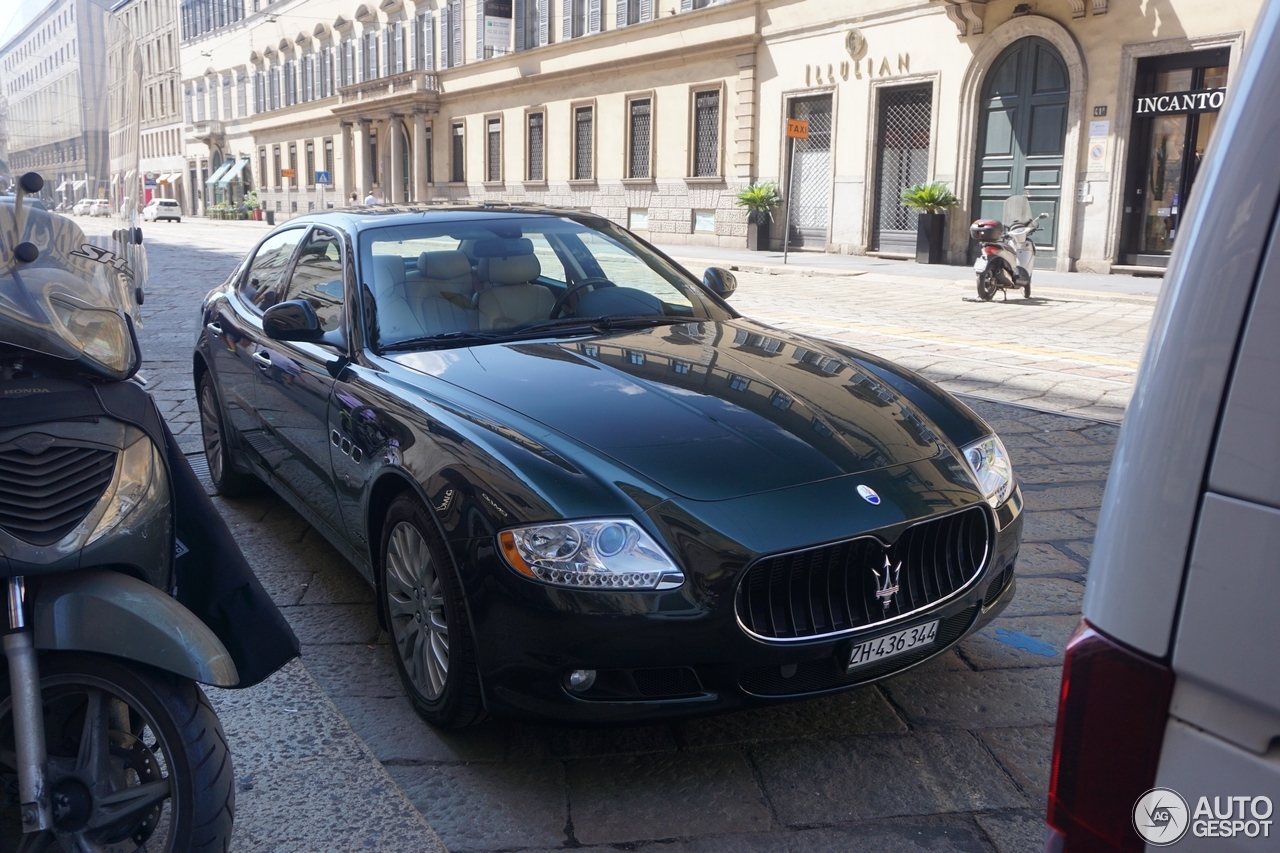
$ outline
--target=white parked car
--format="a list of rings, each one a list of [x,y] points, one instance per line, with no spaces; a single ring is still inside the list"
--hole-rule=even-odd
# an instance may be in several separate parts
[[[80,200],[75,203],[72,209],[73,215],[80,216],[89,214],[94,203],[93,199],[86,198]]]
[[[1084,620],[1066,649],[1049,792],[1045,853],[1149,851],[1176,843],[1176,853],[1242,853],[1280,850],[1280,447],[1280,171],[1274,155],[1280,124],[1275,98],[1280,86],[1280,0],[1265,4],[1202,163],[1158,303],[1133,399],[1122,428],[1103,502],[1084,599]]]
[[[176,200],[164,198],[154,198],[144,206],[142,213],[142,219],[149,221],[169,220],[181,222],[181,208]]]
[[[109,200],[105,199],[95,199],[89,210],[89,215],[95,217],[100,216],[109,217],[112,211]]]

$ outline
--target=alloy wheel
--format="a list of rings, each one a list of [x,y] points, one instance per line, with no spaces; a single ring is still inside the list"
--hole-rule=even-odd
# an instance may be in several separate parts
[[[435,701],[444,693],[449,670],[449,633],[444,607],[444,592],[430,548],[419,530],[409,522],[401,521],[393,529],[387,543],[386,566],[386,594],[387,612],[399,656],[409,680],[424,699]]]
[[[200,400],[200,418],[204,448],[211,479],[216,483],[222,481],[223,459],[223,452],[217,403],[211,384],[205,383],[201,389]]]

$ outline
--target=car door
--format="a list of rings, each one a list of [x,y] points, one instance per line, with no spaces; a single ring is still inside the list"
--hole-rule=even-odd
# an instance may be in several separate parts
[[[210,337],[210,351],[221,401],[227,422],[238,436],[244,449],[270,468],[270,446],[264,439],[256,407],[259,366],[258,355],[264,335],[262,329],[262,313],[276,301],[283,273],[305,231],[300,228],[279,232],[263,241],[242,268],[234,286],[215,305],[212,318],[207,322],[206,332]]]
[[[326,366],[338,358],[342,350],[329,343],[292,342],[264,339],[257,361],[259,382],[256,408],[265,434],[279,447],[280,458],[272,473],[341,536],[342,526],[334,492],[328,416],[329,400],[334,381]],[[315,226],[304,239],[280,291],[280,301],[303,300],[312,305],[326,333],[339,332],[343,321],[344,273],[344,251],[341,237],[333,230]]]

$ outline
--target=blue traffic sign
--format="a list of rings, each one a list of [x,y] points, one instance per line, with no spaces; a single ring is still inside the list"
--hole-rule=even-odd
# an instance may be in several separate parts
[[[332,183],[331,178],[331,173],[328,171],[317,171],[315,174],[315,180],[316,184],[329,185]]]

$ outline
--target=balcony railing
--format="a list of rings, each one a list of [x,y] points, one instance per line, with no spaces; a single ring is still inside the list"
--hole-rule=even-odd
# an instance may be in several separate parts
[[[195,123],[191,132],[191,136],[197,140],[204,141],[215,138],[221,138],[224,134],[224,127],[222,122],[217,120],[208,120],[206,121],[199,121]]]
[[[439,77],[434,73],[418,70],[338,88],[339,106],[348,106],[353,104],[374,102],[391,97],[417,93],[436,94],[440,92]]]

